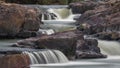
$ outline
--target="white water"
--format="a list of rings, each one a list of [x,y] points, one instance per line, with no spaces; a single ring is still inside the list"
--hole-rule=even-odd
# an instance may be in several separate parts
[[[45,34],[50,35],[55,33],[56,32],[52,29],[39,29],[39,32],[37,33],[38,35],[43,34]]]
[[[29,66],[32,68],[119,68],[120,66],[120,43],[115,41],[108,41],[102,40],[98,40],[98,45],[100,48],[102,53],[108,55],[108,57],[107,58],[97,59],[83,59],[74,61],[70,61],[66,63],[62,63],[50,64],[36,64]],[[49,9],[48,12],[56,14],[57,17],[59,17],[55,19],[57,20],[43,20],[43,21],[45,24],[45,26],[51,26],[47,28],[51,28],[55,30],[57,27],[59,32],[60,30],[60,29],[64,28],[65,27],[72,26],[73,29],[73,24],[75,27],[75,20],[73,18],[76,16],[80,16],[80,14],[74,15],[70,12],[70,9],[69,11],[65,9]],[[63,31],[65,29],[61,30]]]
[[[101,49],[102,53],[109,55],[108,58],[100,59],[82,59],[74,61],[70,61],[66,63],[58,63],[42,64],[33,64],[36,63],[44,62],[48,63],[50,60],[51,62],[51,59],[48,61],[47,60],[49,59],[44,60],[42,59],[43,61],[39,61],[41,60],[41,58],[40,56],[38,60],[38,58],[36,59],[31,59],[31,61],[33,61],[30,66],[32,68],[120,68],[120,43],[116,42],[117,41],[112,41],[98,40],[99,44],[99,46]],[[63,21],[59,20],[58,21],[56,20],[54,25],[52,24],[54,26],[53,29],[55,28],[55,29],[59,26],[60,26],[59,29],[64,28],[62,27],[66,27],[69,25],[65,25],[66,22],[66,21],[64,19]],[[37,58],[35,57],[42,55],[35,52],[33,53],[25,52],[25,53],[30,55],[31,58]],[[2,41],[0,43],[1,46],[6,45],[6,40]],[[71,21],[73,18],[72,19],[72,14],[71,16],[66,16],[65,18],[67,19],[68,17]],[[55,58],[54,58],[54,62],[58,62],[59,61]],[[59,24],[56,26],[57,23],[62,23],[63,23],[61,26],[60,24]],[[49,23],[45,25],[47,26],[49,25],[51,24],[48,24],[52,22],[47,22]],[[55,57],[56,56],[51,53],[50,54],[54,57]],[[47,52],[45,55],[46,56],[48,56]],[[50,58],[52,57],[43,57],[46,58]],[[49,32],[48,30],[49,35],[52,31]],[[49,30],[51,27],[48,27]],[[59,52],[58,55],[60,55]],[[68,21],[70,20],[66,20]],[[65,22],[64,24],[63,22]],[[62,57],[61,59],[63,59]],[[38,56],[35,56],[36,55]]]
[[[76,29],[75,21],[76,22],[74,19],[76,16],[80,16],[82,14],[72,14],[71,10],[67,8],[56,8],[52,9],[54,8],[50,8],[47,10],[50,14],[51,13],[56,15],[55,19],[51,19],[50,15],[48,19],[49,20],[44,20],[45,18],[43,17],[45,17],[43,14],[42,18],[42,22],[45,24],[40,26],[42,29],[52,29],[56,32],[60,32],[69,30],[73,30]]]
[[[120,55],[120,43],[116,41],[108,41],[102,40],[98,40],[98,44],[99,42],[98,46],[100,47],[102,53],[110,56],[115,56]]]
[[[68,59],[67,58],[61,51],[57,50],[42,50],[38,52],[23,52],[23,54],[27,54],[30,58],[31,62],[31,64],[42,64],[55,63],[63,63],[68,62]]]

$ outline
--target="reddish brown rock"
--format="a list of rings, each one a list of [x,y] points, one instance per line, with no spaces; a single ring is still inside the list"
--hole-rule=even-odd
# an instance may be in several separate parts
[[[30,62],[30,60],[28,56],[26,55],[20,54],[17,54],[13,55],[9,55],[1,57],[0,58],[0,67],[3,68],[29,68]]]
[[[40,23],[40,20],[37,14],[37,10],[33,8],[29,8],[25,6],[17,4],[6,3],[2,2],[1,4],[0,2],[0,34],[1,38],[3,36],[16,36],[19,32],[32,31],[38,31]]]

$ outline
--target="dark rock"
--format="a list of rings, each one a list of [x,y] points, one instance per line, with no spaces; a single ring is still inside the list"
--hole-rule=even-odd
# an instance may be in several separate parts
[[[118,32],[100,32],[102,33],[98,33],[92,36],[95,37],[96,37],[100,39],[107,40],[116,40],[116,41],[120,40],[120,33]]]
[[[96,5],[97,7],[97,3],[92,1],[82,1],[84,2],[79,2],[71,3],[69,4],[69,8],[71,8],[73,13],[76,14],[83,14],[85,11],[94,9],[95,7]]]
[[[93,39],[84,39],[86,40],[81,41],[83,40],[79,40],[77,41],[76,52],[76,59],[85,58],[105,58],[108,56],[101,54],[100,49],[98,46],[98,44],[97,40]]]
[[[5,48],[0,48],[0,54],[5,55],[9,55],[20,54],[25,51],[31,52],[36,51],[40,51],[40,49],[36,49],[26,48],[22,48],[10,47],[3,47]],[[14,45],[13,44],[13,46],[14,46]]]
[[[105,2],[105,3],[100,5],[94,8],[96,9],[87,11],[83,14],[81,16],[78,20],[77,18],[79,25],[78,29],[82,31],[86,34],[94,34],[102,32],[107,32],[105,33],[110,32],[119,32],[120,30],[120,1],[116,1],[114,2],[108,1],[110,2]]]
[[[33,37],[37,36],[37,32],[33,31],[26,31],[24,32],[20,32],[15,36],[18,38],[26,38]]]
[[[39,37],[34,38],[30,38],[23,40],[17,42],[14,46],[15,47],[31,48],[42,49],[54,49],[62,51],[66,56],[70,59],[76,56],[76,58],[78,54],[76,55],[76,51],[84,52],[85,49],[87,55],[87,53],[89,53],[89,55],[91,54],[93,56],[98,58],[102,58],[104,57],[100,57],[103,55],[101,53],[100,52],[99,46],[98,48],[97,45],[97,40],[86,40],[83,38],[83,34],[79,31],[67,31],[65,32],[58,33],[51,35],[47,36],[49,35],[47,35]],[[98,55],[93,55],[94,51],[96,54],[100,54],[101,56]],[[83,56],[86,58],[87,58],[87,56]],[[91,52],[92,50],[92,53],[90,53],[89,52]]]

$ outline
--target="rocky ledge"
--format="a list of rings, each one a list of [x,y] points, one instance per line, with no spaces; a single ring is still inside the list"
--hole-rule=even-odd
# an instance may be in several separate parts
[[[28,48],[43,49],[54,49],[62,51],[69,59],[86,58],[104,58],[107,56],[102,54],[101,54],[99,46],[98,48],[98,44],[97,40],[85,39],[83,38],[83,34],[81,32],[77,31],[67,31],[65,32],[58,33],[51,35],[47,36],[47,35],[39,37],[24,39],[26,40],[23,40],[19,41],[11,46],[16,47]]]

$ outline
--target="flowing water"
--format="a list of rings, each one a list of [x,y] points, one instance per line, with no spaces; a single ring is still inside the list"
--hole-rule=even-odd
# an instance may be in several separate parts
[[[26,52],[22,53],[25,54],[29,55],[30,59],[31,59],[31,63],[30,67],[33,68],[119,68],[120,66],[120,43],[115,41],[108,41],[102,40],[98,40],[99,45],[98,45],[100,48],[102,53],[108,55],[108,58],[96,59],[83,59],[71,61],[68,61],[66,57],[65,58],[64,54],[57,50],[48,50],[37,52]],[[68,6],[64,5],[66,6],[46,6],[32,5],[28,5],[30,6],[38,8],[38,9],[45,8],[44,10],[48,11],[49,13],[53,13],[57,16],[56,17],[55,19],[51,19],[50,15],[48,15],[48,20],[44,20],[44,15],[42,19],[42,20],[44,23],[45,24],[40,27],[43,29],[38,30],[44,33],[51,34],[52,34],[55,32],[53,31],[58,32],[69,30],[71,30],[75,29],[76,25],[75,24],[75,20],[73,18],[77,16],[80,16],[80,14],[73,15],[71,12],[71,10],[66,8]],[[3,47],[5,47],[9,48],[9,45],[16,42],[18,40],[14,40],[12,39],[10,40],[0,40],[0,47],[4,49]],[[43,64],[44,63],[49,63],[47,64]],[[42,64],[40,64],[41,62]],[[62,63],[63,62],[65,63]]]
[[[56,63],[63,63],[68,62],[68,59],[67,58],[61,51],[57,50],[41,50],[43,51],[33,52],[23,52],[23,54],[27,54],[30,58],[31,62],[31,64],[43,64]]]

